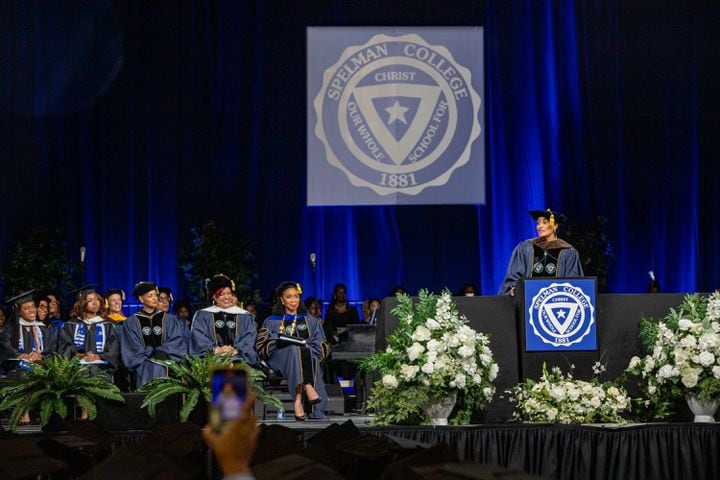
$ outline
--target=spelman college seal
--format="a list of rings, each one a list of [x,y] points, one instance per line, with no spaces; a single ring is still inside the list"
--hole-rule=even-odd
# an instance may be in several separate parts
[[[593,306],[590,297],[580,289],[568,283],[552,283],[547,287],[540,290],[532,299],[529,310],[529,321],[534,333],[544,342],[555,347],[569,347],[582,341],[585,336],[589,333],[595,321]]]
[[[344,172],[353,185],[369,187],[382,196],[400,192],[409,195],[417,195],[427,187],[444,185],[456,169],[466,164],[470,158],[471,146],[481,131],[478,115],[481,99],[472,87],[470,70],[457,63],[447,47],[429,44],[416,33],[393,37],[378,33],[363,45],[346,48],[336,63],[324,72],[322,86],[313,103],[317,117],[315,134],[324,144],[328,162]]]

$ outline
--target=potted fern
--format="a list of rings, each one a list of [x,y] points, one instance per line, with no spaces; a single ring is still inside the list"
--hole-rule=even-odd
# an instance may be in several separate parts
[[[27,413],[39,411],[41,427],[46,427],[54,413],[64,420],[68,414],[68,404],[72,402],[86,411],[89,420],[95,420],[97,413],[96,400],[100,398],[124,403],[120,390],[114,385],[108,382],[103,376],[90,374],[88,369],[79,363],[77,358],[67,359],[61,356],[51,356],[44,360],[30,365],[29,369],[22,377],[6,381],[0,391],[0,411],[11,410],[10,427],[14,432],[22,417]]]
[[[229,366],[232,362],[232,357],[209,352],[205,357],[186,356],[187,363],[183,363],[165,360],[152,360],[166,366],[170,372],[169,376],[152,380],[141,387],[140,392],[147,394],[141,407],[146,408],[150,416],[155,418],[157,406],[164,401],[173,396],[178,395],[182,396],[182,405],[180,411],[180,420],[186,422],[191,418],[191,414],[197,407],[200,411],[209,404],[211,397],[210,381],[213,370]],[[251,368],[245,365],[254,392],[257,398],[266,405],[271,405],[281,408],[282,404],[279,399],[265,392],[263,385],[265,375],[262,371]],[[199,415],[197,423],[205,424],[206,415]]]

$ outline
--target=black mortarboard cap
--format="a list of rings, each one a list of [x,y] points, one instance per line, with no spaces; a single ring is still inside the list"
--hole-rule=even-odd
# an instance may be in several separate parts
[[[4,303],[17,306],[32,301],[34,302],[34,298],[33,295],[36,291],[36,289],[32,289],[21,293],[12,297],[6,299]]]
[[[132,292],[133,296],[137,298],[153,290],[157,291],[157,286],[155,283],[147,281],[142,281],[135,284]]]
[[[91,293],[96,292],[96,287],[99,285],[94,283],[92,284],[88,284],[76,289],[69,292],[66,296],[70,297],[71,295],[75,300],[79,300],[84,295]]]
[[[126,301],[126,295],[123,289],[111,289],[106,291],[105,290],[104,296],[107,300],[112,295],[117,294],[121,297],[122,301]]]
[[[555,223],[561,224],[565,224],[567,221],[567,217],[562,213],[549,209],[544,210],[533,210],[529,211],[529,213],[533,219],[537,220],[538,218],[543,217],[549,220],[553,218]]]
[[[223,274],[218,274],[211,279],[208,284],[208,295],[211,296],[216,292],[221,289],[228,288],[232,291],[236,290],[235,289],[235,284],[230,278]]]

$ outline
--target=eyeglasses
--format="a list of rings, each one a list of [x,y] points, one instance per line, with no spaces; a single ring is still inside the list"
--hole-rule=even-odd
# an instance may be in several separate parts
[[[158,301],[162,303],[169,303],[169,298],[165,297],[158,297]]]

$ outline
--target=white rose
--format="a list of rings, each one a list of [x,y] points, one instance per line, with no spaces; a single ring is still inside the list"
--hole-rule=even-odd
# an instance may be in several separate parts
[[[685,319],[681,319],[678,324],[678,328],[683,331],[688,330],[695,324],[690,320]]]
[[[579,397],[580,396],[580,392],[576,387],[572,386],[568,388],[567,393],[568,398],[572,401],[576,401]]]
[[[497,376],[499,369],[498,365],[493,363],[490,367],[488,377],[490,381],[493,381]]]
[[[620,394],[619,390],[614,386],[612,386],[608,389],[607,394],[613,397],[618,397]]]
[[[546,413],[548,420],[552,422],[553,421],[557,418],[558,412],[558,411],[555,407],[548,409]]]
[[[491,355],[488,355],[484,353],[482,353],[479,358],[480,358],[481,363],[484,365],[489,365],[492,361],[493,359]]]
[[[457,334],[460,340],[464,343],[474,343],[475,339],[475,331],[467,325],[462,325],[458,330]]]
[[[715,378],[720,379],[720,366],[714,366],[712,369],[713,374]]]
[[[441,327],[440,323],[436,320],[431,318],[428,318],[425,323],[425,326],[430,330],[437,330],[441,328]]]
[[[709,332],[705,332],[707,333],[702,334],[699,341],[701,345],[705,348],[717,348],[720,342],[720,338],[715,333]]]
[[[715,357],[712,353],[707,351],[703,351],[699,356],[699,363],[705,367],[707,367],[714,364],[715,362]]]
[[[633,356],[630,361],[628,368],[631,369],[635,369],[640,364],[641,360],[638,356]]]
[[[479,374],[475,373],[474,375],[473,373],[473,382],[476,384],[480,384],[482,380],[482,376]],[[486,389],[490,388],[488,387],[484,388]]]
[[[553,386],[550,391],[549,394],[550,392],[551,397],[558,401],[560,401],[564,400],[566,396],[565,389],[559,386]]]
[[[434,364],[429,362],[427,362],[422,366],[421,370],[425,373],[429,375],[430,375],[434,372],[435,368]]]
[[[402,377],[408,380],[412,380],[415,376],[419,370],[419,367],[418,367],[414,365],[402,365],[401,368],[401,373]]]
[[[693,336],[686,336],[680,340],[680,343],[683,347],[690,348],[694,347],[697,343],[696,338]]]
[[[412,340],[417,342],[426,341],[431,338],[431,333],[429,329],[424,326],[420,325],[416,329],[412,336]]]
[[[394,390],[398,385],[398,381],[396,377],[392,375],[388,374],[388,375],[383,376],[382,381],[384,386],[390,390]]]
[[[466,384],[466,379],[464,374],[460,373],[455,376],[454,380],[458,388],[465,388]]]
[[[601,402],[599,397],[595,396],[591,398],[590,402],[589,402],[592,407],[597,408],[600,406]]]
[[[438,341],[434,339],[431,339],[427,344],[427,348],[428,352],[435,352],[440,350],[442,346],[441,342]]]
[[[421,345],[419,343],[415,342],[414,344],[407,349],[407,352],[409,360],[413,361],[417,359],[425,350],[425,348]]]
[[[668,379],[676,375],[677,375],[677,373],[674,368],[670,365],[666,364],[660,368],[657,374],[658,378]]]
[[[474,355],[474,348],[472,348],[466,345],[462,345],[458,350],[458,354],[462,357],[470,357]]]

